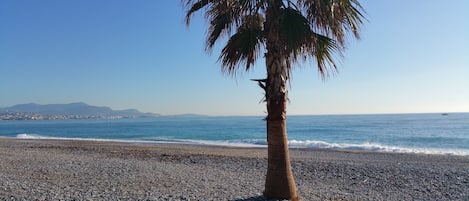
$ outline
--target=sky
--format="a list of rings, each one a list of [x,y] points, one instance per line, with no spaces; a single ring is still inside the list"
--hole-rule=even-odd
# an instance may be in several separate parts
[[[108,106],[114,109],[134,109],[166,115],[191,113],[211,115],[264,115],[266,110],[262,100],[263,92],[252,79],[265,77],[264,59],[259,60],[251,71],[238,74],[234,77],[223,74],[217,60],[224,41],[220,41],[211,54],[204,51],[207,24],[201,15],[196,15],[188,28],[184,22],[184,9],[178,0],[79,0],[0,0],[0,108],[23,103],[36,103],[41,104],[83,102],[98,106]],[[394,113],[469,112],[469,0],[438,1],[434,0],[360,0],[366,12],[367,20],[361,30],[361,39],[357,41],[350,37],[344,56],[339,62],[339,72],[323,81],[320,76],[314,63],[305,63],[293,69],[289,92],[288,115],[320,114],[371,114]]]

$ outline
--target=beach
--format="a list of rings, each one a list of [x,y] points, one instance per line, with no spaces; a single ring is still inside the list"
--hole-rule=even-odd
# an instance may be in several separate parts
[[[267,162],[265,148],[249,148],[161,143],[131,143],[76,140],[29,140],[9,138],[0,138],[0,200],[238,200],[269,200],[262,196]],[[469,156],[434,155],[401,153],[385,153],[366,151],[344,151],[320,149],[290,149],[292,166],[299,195],[302,200],[469,200]]]

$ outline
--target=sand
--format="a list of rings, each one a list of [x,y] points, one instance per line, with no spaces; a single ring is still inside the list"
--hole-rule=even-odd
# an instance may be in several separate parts
[[[262,194],[266,170],[266,148],[242,148],[172,144],[146,144],[107,142],[55,140],[27,140],[0,138],[0,200],[238,200],[267,200]],[[310,149],[291,149],[293,171],[301,200],[469,200],[469,156],[459,156],[388,153]]]

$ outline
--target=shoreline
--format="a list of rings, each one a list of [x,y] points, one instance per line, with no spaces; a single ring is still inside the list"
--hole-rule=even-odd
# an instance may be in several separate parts
[[[267,145],[261,144],[252,144],[240,142],[239,143],[235,142],[232,143],[228,142],[224,142],[201,140],[173,140],[175,141],[167,140],[156,141],[136,140],[110,139],[88,138],[69,138],[55,137],[39,136],[27,134],[19,134],[15,137],[10,137],[0,136],[0,138],[26,140],[53,140],[76,141],[104,142],[115,143],[145,144],[167,144],[184,145],[224,147],[241,148],[267,148]],[[449,149],[451,150],[436,148],[411,148],[386,146],[369,144],[372,148],[359,147],[359,145],[350,144],[347,146],[338,144],[337,147],[305,147],[293,145],[289,145],[290,149],[319,150],[339,151],[350,152],[360,152],[383,153],[391,153],[414,154],[434,155],[457,156],[469,157],[469,150]]]
[[[267,200],[262,196],[266,167],[266,148],[162,143],[138,143],[99,141],[65,140],[0,138],[0,199],[16,200],[31,199],[46,200],[69,199],[88,200],[92,199],[109,200],[122,199],[167,200]],[[469,157],[465,156],[377,152],[369,151],[291,148],[290,153],[294,175],[300,197],[304,200],[469,200]]]

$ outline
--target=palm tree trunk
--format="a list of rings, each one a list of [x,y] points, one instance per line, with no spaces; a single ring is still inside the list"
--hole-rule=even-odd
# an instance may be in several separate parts
[[[277,73],[273,72],[269,73],[267,81],[267,105],[268,115],[266,119],[267,123],[268,160],[268,167],[267,171],[264,195],[271,198],[277,198],[294,200],[298,200],[295,183],[291,167],[289,155],[287,134],[286,129],[286,103],[287,95],[285,74],[279,74],[277,70]],[[274,63],[271,67],[276,66],[281,68],[277,59],[270,60]]]
[[[268,160],[268,167],[267,171],[264,195],[270,198],[277,198],[293,200],[298,200],[298,196],[296,190],[296,186],[291,168],[288,147],[288,141],[286,129],[286,114],[287,88],[286,84],[289,74],[289,69],[286,57],[289,56],[284,54],[283,47],[279,46],[280,35],[276,23],[275,16],[280,12],[281,1],[275,0],[270,0],[266,14],[266,22],[265,26],[267,33],[266,48],[267,50],[266,57],[267,79],[266,84],[266,97],[268,114],[266,118],[267,124]]]

